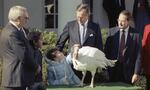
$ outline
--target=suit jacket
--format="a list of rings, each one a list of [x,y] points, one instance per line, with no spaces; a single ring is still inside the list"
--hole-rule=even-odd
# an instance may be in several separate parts
[[[138,8],[142,8],[145,9],[149,17],[150,17],[150,3],[149,5],[148,0],[141,0],[143,3],[143,5],[138,5],[138,4],[140,0],[134,0],[133,14],[134,19],[136,19],[137,13]]]
[[[79,44],[81,43],[80,40],[79,25],[77,21],[75,19],[74,21],[68,22],[63,31],[63,33],[62,33],[57,41],[56,47],[57,45],[58,49],[62,51],[63,48],[65,43],[66,43],[67,39],[69,43],[69,48],[70,48],[75,44]],[[101,50],[103,50],[102,41],[101,33],[99,25],[98,25],[95,23],[89,21],[87,26],[87,30],[84,43],[83,42],[83,46],[88,46],[95,47]]]
[[[41,51],[37,48],[34,47],[34,57],[35,59],[33,60],[36,60],[37,64],[40,65],[42,71],[42,58],[43,58]],[[35,75],[35,80],[33,81],[38,82],[42,82],[43,81],[42,76],[42,72],[41,70],[39,73]]]
[[[119,0],[103,0],[103,7],[105,10],[107,14],[109,21],[109,27],[113,27],[117,25],[117,19],[119,15],[119,13],[123,10],[125,10],[125,1],[124,4],[120,6],[119,4]]]
[[[142,68],[143,66],[145,73],[146,71],[146,74],[150,75],[150,24],[148,25],[146,25],[144,31],[142,42]]]
[[[113,71],[114,70],[110,71],[113,73],[111,77],[113,79],[119,79],[118,81],[122,81],[121,79],[124,78],[124,80],[123,81],[129,83],[131,82],[132,75],[135,73],[138,74],[140,73],[141,60],[140,59],[141,55],[140,53],[141,49],[140,46],[141,46],[139,34],[136,31],[136,30],[130,27],[129,28],[126,44],[125,47],[125,54],[124,52],[125,60],[123,61],[118,61],[116,65],[113,69],[115,70]],[[118,27],[116,27],[111,29],[110,29],[108,33],[108,35],[105,46],[105,51],[104,49],[107,58],[112,60],[117,59],[118,59],[119,40],[120,38],[120,32]],[[121,73],[116,71],[121,71],[124,73],[121,75],[119,74]],[[117,80],[112,80],[115,81]]]
[[[150,2],[147,2],[150,0],[135,0],[134,4],[133,13],[133,14],[135,25],[136,30],[138,30],[138,31],[142,36],[144,31],[144,26],[150,23]]]
[[[23,32],[20,31],[14,26],[10,23],[8,23],[2,31],[1,33],[0,42],[1,43],[0,47],[1,53],[0,53],[2,57],[3,62],[2,79],[2,86],[7,87],[23,87],[31,84],[33,81],[34,76],[35,72],[36,71],[38,66],[34,60],[33,50],[29,44],[28,40],[25,37],[23,33]]]

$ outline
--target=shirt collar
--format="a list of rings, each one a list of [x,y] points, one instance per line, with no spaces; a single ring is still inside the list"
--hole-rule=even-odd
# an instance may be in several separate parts
[[[120,33],[121,32],[124,30],[124,32],[128,32],[129,28],[129,25],[127,28],[123,29],[120,29]]]
[[[85,27],[87,27],[88,21],[88,19],[84,24]],[[80,23],[79,21],[79,25],[82,26],[84,26]]]
[[[9,22],[19,30],[22,29],[18,27],[14,22],[10,20]]]

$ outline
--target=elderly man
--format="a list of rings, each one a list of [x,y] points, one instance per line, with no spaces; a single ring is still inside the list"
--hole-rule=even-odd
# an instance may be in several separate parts
[[[0,46],[0,53],[2,57],[3,62],[2,73],[2,86],[4,86],[4,90],[26,90],[26,87],[31,84],[32,84],[34,77],[34,75],[35,73],[40,71],[40,67],[36,63],[34,60],[34,55],[32,50],[26,37],[25,31],[23,29],[29,18],[29,16],[26,8],[22,6],[13,6],[12,8],[11,6],[8,16],[9,21],[8,23],[2,31],[1,33],[0,40],[1,45]]]
[[[65,43],[66,43],[67,39],[69,42],[69,48],[73,46],[73,45],[78,43],[83,46],[88,46],[95,47],[101,50],[102,50],[102,41],[100,29],[99,25],[89,20],[90,12],[89,8],[87,4],[81,4],[77,6],[76,11],[76,20],[74,20],[70,22],[68,22],[58,40],[56,45],[60,51],[62,51]]]
[[[68,39],[69,45],[69,49],[75,44],[80,44],[82,46],[89,46],[97,48],[101,50],[103,49],[102,39],[99,25],[93,22],[89,19],[90,14],[90,10],[87,4],[79,4],[76,9],[76,20],[74,20],[70,22],[68,22],[59,38],[56,45],[59,50],[62,51],[65,44]],[[78,75],[80,78],[82,74],[79,74],[81,75]],[[88,78],[87,76],[87,78],[86,81]]]

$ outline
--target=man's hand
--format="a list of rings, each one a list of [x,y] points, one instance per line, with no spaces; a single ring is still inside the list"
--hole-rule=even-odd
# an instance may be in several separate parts
[[[65,85],[69,85],[69,83],[66,76],[63,78],[62,79],[62,80]]]
[[[75,44],[74,47],[73,54],[73,58],[77,60],[78,58],[78,53],[80,46],[79,44]]]
[[[140,79],[140,76],[138,74],[134,74],[132,77],[132,79],[131,83],[134,83]]]
[[[37,69],[36,74],[40,73],[41,69],[41,68],[40,64]]]

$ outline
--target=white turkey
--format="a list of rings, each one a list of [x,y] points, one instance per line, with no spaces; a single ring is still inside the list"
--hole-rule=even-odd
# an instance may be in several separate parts
[[[73,64],[73,68],[79,71],[82,71],[83,76],[81,82],[82,80],[82,85],[87,71],[90,71],[92,75],[91,82],[90,86],[89,87],[93,88],[94,86],[94,79],[97,68],[98,68],[101,73],[102,69],[106,69],[107,66],[112,67],[116,64],[114,63],[118,60],[109,60],[106,58],[104,53],[98,49],[93,47],[85,46],[81,48],[78,48],[80,47],[76,45],[75,47],[74,45],[74,48],[72,56]]]

